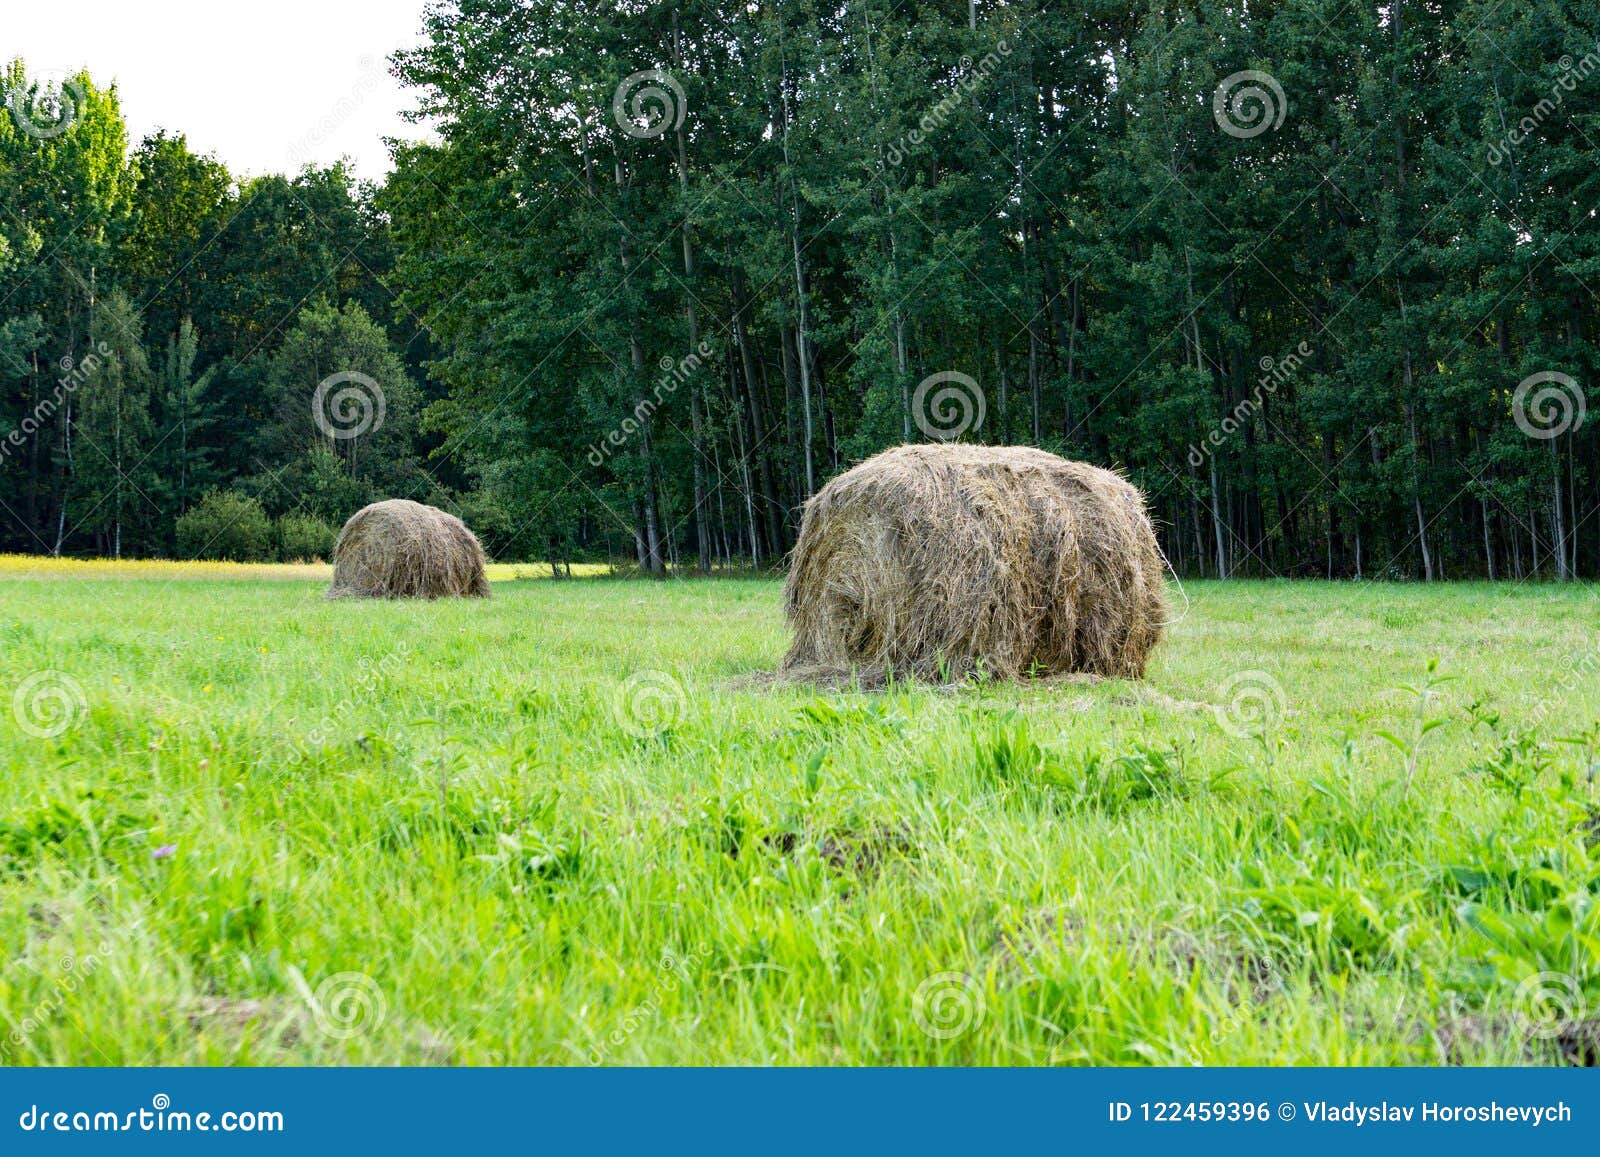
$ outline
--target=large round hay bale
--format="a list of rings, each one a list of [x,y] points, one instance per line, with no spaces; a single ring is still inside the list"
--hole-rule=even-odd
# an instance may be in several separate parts
[[[478,540],[458,518],[434,507],[399,498],[364,506],[344,524],[334,549],[334,578],[327,597],[403,598],[490,597],[484,553]]]
[[[826,681],[841,677],[878,681],[889,674],[942,681],[979,671],[1000,678],[1072,673],[1140,678],[1166,618],[1164,564],[1140,491],[1118,474],[1030,448],[948,444],[903,446],[878,454],[830,482],[807,503],[785,590],[794,641],[784,661],[785,678]]]

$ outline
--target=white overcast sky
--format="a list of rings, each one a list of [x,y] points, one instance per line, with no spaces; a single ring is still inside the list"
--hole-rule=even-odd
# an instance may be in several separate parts
[[[379,179],[389,168],[383,137],[419,138],[424,131],[399,119],[412,100],[388,74],[387,55],[419,41],[423,0],[271,0],[267,4],[223,0],[5,0],[0,22],[0,61],[23,56],[32,75],[56,79],[87,65],[97,84],[116,82],[132,145],[158,127],[185,134],[194,151],[214,154],[237,176],[296,171],[305,163],[328,163],[347,155],[359,176]]]

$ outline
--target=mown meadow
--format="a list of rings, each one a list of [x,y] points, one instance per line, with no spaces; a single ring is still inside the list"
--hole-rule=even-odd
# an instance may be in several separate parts
[[[1585,586],[1191,582],[1145,683],[904,686],[872,694],[760,685],[786,645],[779,584],[765,579],[650,582],[499,571],[490,603],[327,603],[318,572],[149,567],[88,581],[45,567],[0,569],[0,1062],[11,1064],[1373,1064],[1593,1062],[1600,1002],[1600,600]]]

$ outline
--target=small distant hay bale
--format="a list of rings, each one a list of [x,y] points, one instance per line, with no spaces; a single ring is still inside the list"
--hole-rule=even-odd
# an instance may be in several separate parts
[[[486,559],[479,541],[457,517],[431,506],[399,498],[371,504],[354,514],[343,526],[334,549],[334,575],[328,598],[402,598],[489,597],[491,593],[485,570]]]
[[[902,446],[877,455],[830,482],[807,503],[785,591],[794,640],[777,678],[784,681],[878,685],[891,676],[943,682],[978,672],[1003,680],[1043,674],[1139,679],[1166,620],[1164,564],[1141,492],[1118,474],[1031,448],[950,444]]]

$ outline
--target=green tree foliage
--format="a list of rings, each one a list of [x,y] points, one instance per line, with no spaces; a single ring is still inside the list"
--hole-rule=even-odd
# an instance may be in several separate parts
[[[191,559],[210,559],[243,562],[265,561],[271,558],[274,550],[274,526],[258,499],[233,491],[214,491],[207,494],[175,523],[179,557]]]
[[[151,462],[154,429],[151,414],[153,379],[143,343],[142,324],[130,300],[120,290],[95,306],[89,337],[95,357],[79,368],[84,380],[77,392],[76,419],[69,428],[66,443],[69,490],[68,516],[76,527],[96,537],[100,552],[121,558],[125,548],[132,554],[147,554],[154,544],[153,525],[162,510],[150,493],[155,487],[155,471]]]
[[[1599,363],[1595,284],[1600,283],[1600,0],[1230,4],[1224,0],[789,1],[732,7],[695,0],[621,0],[579,8],[552,0],[441,0],[428,8],[421,40],[393,62],[436,136],[395,146],[395,170],[382,189],[360,187],[341,166],[238,182],[175,136],[156,135],[128,155],[115,93],[77,78],[78,123],[45,140],[0,124],[0,434],[35,428],[0,464],[5,547],[114,551],[118,509],[127,549],[166,550],[189,496],[211,485],[240,487],[276,515],[302,512],[335,526],[363,501],[400,494],[463,511],[497,554],[517,557],[632,556],[645,571],[782,560],[804,500],[837,471],[885,446],[959,431],[966,440],[1031,444],[1124,470],[1148,492],[1168,558],[1186,574],[1566,578],[1600,574],[1600,436],[1586,409]],[[63,381],[115,289],[126,293],[155,383],[128,378],[132,444],[153,453],[157,478],[90,473],[69,434],[90,398]],[[385,422],[345,439],[316,425],[311,397],[339,373],[381,384]]]
[[[341,521],[356,507],[379,497],[420,496],[429,485],[412,456],[416,422],[417,391],[383,331],[354,300],[340,309],[322,300],[306,307],[265,367],[259,388],[268,416],[258,443],[258,461],[280,464],[251,482],[269,508],[297,508],[303,505],[324,518]],[[330,472],[348,480],[349,486],[329,486]]]
[[[413,323],[375,324],[396,315],[384,278],[392,265],[387,222],[342,166],[237,182],[217,160],[192,153],[183,136],[157,132],[130,151],[116,92],[99,88],[87,73],[53,82],[31,77],[21,60],[10,63],[0,81],[0,372],[0,549],[89,554],[169,554],[178,548],[177,523],[208,488],[229,486],[254,494],[277,512],[301,509],[335,523],[374,497],[446,490],[418,466],[416,365],[429,344]],[[311,396],[321,378],[341,370],[371,374],[383,382],[389,411],[383,428],[349,441],[311,435]]]
[[[274,525],[274,536],[279,559],[285,562],[325,560],[331,558],[337,535],[333,526],[312,516],[301,514],[288,514],[277,519]]]
[[[233,206],[232,181],[225,167],[215,160],[190,153],[185,138],[161,132],[145,140],[129,160],[134,182],[132,214],[122,246],[121,266],[129,293],[145,305],[146,320],[152,333],[163,340],[175,336],[182,321],[210,307],[206,297],[214,266],[207,260],[210,243],[227,228]]]
[[[158,384],[160,406],[165,426],[157,443],[161,464],[162,491],[179,517],[189,509],[194,496],[210,488],[218,472],[205,438],[209,429],[216,421],[216,406],[207,395],[217,372],[214,365],[196,376],[195,367],[198,351],[198,337],[192,322],[186,318],[180,322],[176,334],[168,340]]]
[[[442,143],[403,151],[388,190],[400,299],[427,322],[439,345],[430,371],[448,392],[426,419],[516,527],[593,540],[615,527],[649,568],[680,554],[777,559],[791,542],[796,507],[835,470],[892,442],[926,439],[918,383],[951,370],[978,381],[985,415],[966,438],[1031,443],[1126,470],[1150,493],[1169,557],[1202,574],[1574,575],[1600,569],[1594,481],[1600,461],[1592,422],[1533,438],[1515,421],[1519,382],[1552,370],[1575,408],[1594,372],[1594,126],[1600,103],[1594,0],[1425,5],[1399,0],[1357,10],[1324,0],[1247,7],[1216,2],[772,5],[608,4],[597,14],[539,0],[476,0],[431,8],[425,44],[398,59]],[[707,369],[636,418],[657,372],[706,339]],[[648,69],[656,91],[635,108],[625,99]]]

